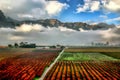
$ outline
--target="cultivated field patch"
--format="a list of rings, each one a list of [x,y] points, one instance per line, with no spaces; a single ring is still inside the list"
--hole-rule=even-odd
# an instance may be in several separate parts
[[[64,52],[61,56],[58,61],[51,69],[46,75],[44,79],[45,80],[116,80],[120,79],[120,60],[103,54],[99,53],[81,53],[83,52],[79,53],[80,52],[74,53],[68,52]]]
[[[99,63],[95,61],[83,61],[85,62],[78,61],[72,62],[74,61],[60,61],[56,63],[47,74],[44,79],[45,80],[119,80],[120,78],[120,62],[116,61],[118,62],[114,61],[107,61],[99,62]]]
[[[64,52],[61,56],[59,60],[60,61],[69,61],[67,60],[74,61],[91,61],[89,60],[94,61],[108,61],[113,60],[111,61],[120,60],[115,58],[99,53],[74,53]]]
[[[10,57],[13,57],[23,54],[30,52],[31,52],[35,49],[33,48],[0,48],[0,60]]]
[[[49,51],[50,52],[46,51],[48,52],[43,51],[41,53],[39,49],[38,51],[32,52],[27,53],[23,54],[13,57],[6,58],[0,61],[0,80],[32,80],[36,77],[40,77],[45,69],[47,67],[51,64],[58,55],[59,50],[56,50],[51,52]]]

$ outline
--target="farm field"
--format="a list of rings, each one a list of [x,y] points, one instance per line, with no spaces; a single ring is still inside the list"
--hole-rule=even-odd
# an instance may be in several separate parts
[[[23,54],[30,52],[31,52],[35,49],[31,48],[0,48],[0,60],[5,59],[3,58],[13,57]]]
[[[60,61],[58,62],[57,62],[47,74],[45,78],[43,79],[46,80],[119,80],[120,78],[120,62],[116,61],[104,61],[99,63],[95,61],[82,61],[84,62],[78,61],[74,61],[76,62],[70,61]]]
[[[32,80],[36,77],[40,77],[45,69],[47,67],[51,64],[52,60],[53,62],[54,60],[58,55],[60,51],[61,50],[54,50],[50,51],[50,50],[45,52],[45,51],[40,52],[40,50],[35,50],[37,51],[30,52],[23,54],[13,57],[6,58],[1,60],[0,63],[0,80]]]
[[[96,79],[103,80],[119,80],[120,78],[120,59],[115,57],[116,56],[120,56],[119,55],[120,52],[109,52],[110,50],[107,52],[103,52],[106,50],[104,50],[100,52],[83,52],[79,51],[77,53],[75,48],[75,53],[73,48],[73,53],[71,50],[70,52],[65,50],[59,57],[61,57],[55,61],[58,61],[51,66],[49,71],[45,75],[44,80],[98,80]],[[0,58],[4,57],[0,61],[0,80],[39,80],[43,74],[44,71],[47,71],[48,68],[54,61],[58,56],[61,51],[61,49],[19,49],[15,49],[3,48],[5,49],[0,49]],[[117,53],[115,54],[113,53]],[[109,55],[110,53],[111,55]]]
[[[61,56],[57,63],[56,63],[46,75],[44,79],[45,80],[99,80],[97,79],[102,80],[116,80],[120,79],[120,60],[103,54],[99,53],[76,53],[64,52]]]
[[[119,59],[120,59],[120,52],[103,52],[102,54],[113,57]]]
[[[60,61],[65,61],[69,60],[76,61],[106,61],[115,60],[113,61],[118,60],[120,60],[115,58],[99,53],[72,53],[64,52],[61,56],[59,60]]]
[[[65,52],[98,52],[96,53],[101,52],[120,52],[120,47],[78,47],[76,48],[67,48],[66,47]]]

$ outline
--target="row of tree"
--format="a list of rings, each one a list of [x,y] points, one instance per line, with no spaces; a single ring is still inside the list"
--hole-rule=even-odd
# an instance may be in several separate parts
[[[18,43],[14,43],[12,46],[12,44],[8,44],[8,47],[11,48],[35,48],[36,46],[36,44],[30,44],[27,42],[22,42]]]

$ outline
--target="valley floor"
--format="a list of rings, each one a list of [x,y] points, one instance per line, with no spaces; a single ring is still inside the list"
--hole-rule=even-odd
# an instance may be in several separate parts
[[[3,48],[5,49],[0,49],[0,59],[1,57],[0,64],[0,80],[15,80],[19,79],[24,80],[64,80],[84,80],[82,79],[89,80],[94,80],[98,79],[105,80],[119,80],[120,78],[120,59],[118,58],[116,58],[116,56],[120,56],[120,52],[118,52],[118,48],[115,52],[110,49],[107,49],[106,51],[102,48],[100,52],[99,53],[99,49],[86,49],[80,51],[80,49],[65,49],[65,51],[61,52],[61,49],[23,49],[17,48],[19,49],[15,49]],[[84,50],[89,50],[87,51]],[[98,50],[98,52],[96,51]],[[94,51],[96,52],[93,52]],[[41,77],[43,78],[40,78]]]

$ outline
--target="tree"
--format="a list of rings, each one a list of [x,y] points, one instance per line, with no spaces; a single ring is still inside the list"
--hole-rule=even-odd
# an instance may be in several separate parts
[[[14,43],[14,47],[17,48],[19,47],[18,43]]]
[[[65,47],[66,46],[61,46],[61,49],[64,49]]]
[[[13,47],[12,44],[8,44],[8,47],[11,48]]]
[[[50,48],[56,48],[56,46],[52,45],[54,46],[50,46]]]
[[[24,42],[20,42],[20,44],[18,45],[23,46],[24,44]]]

